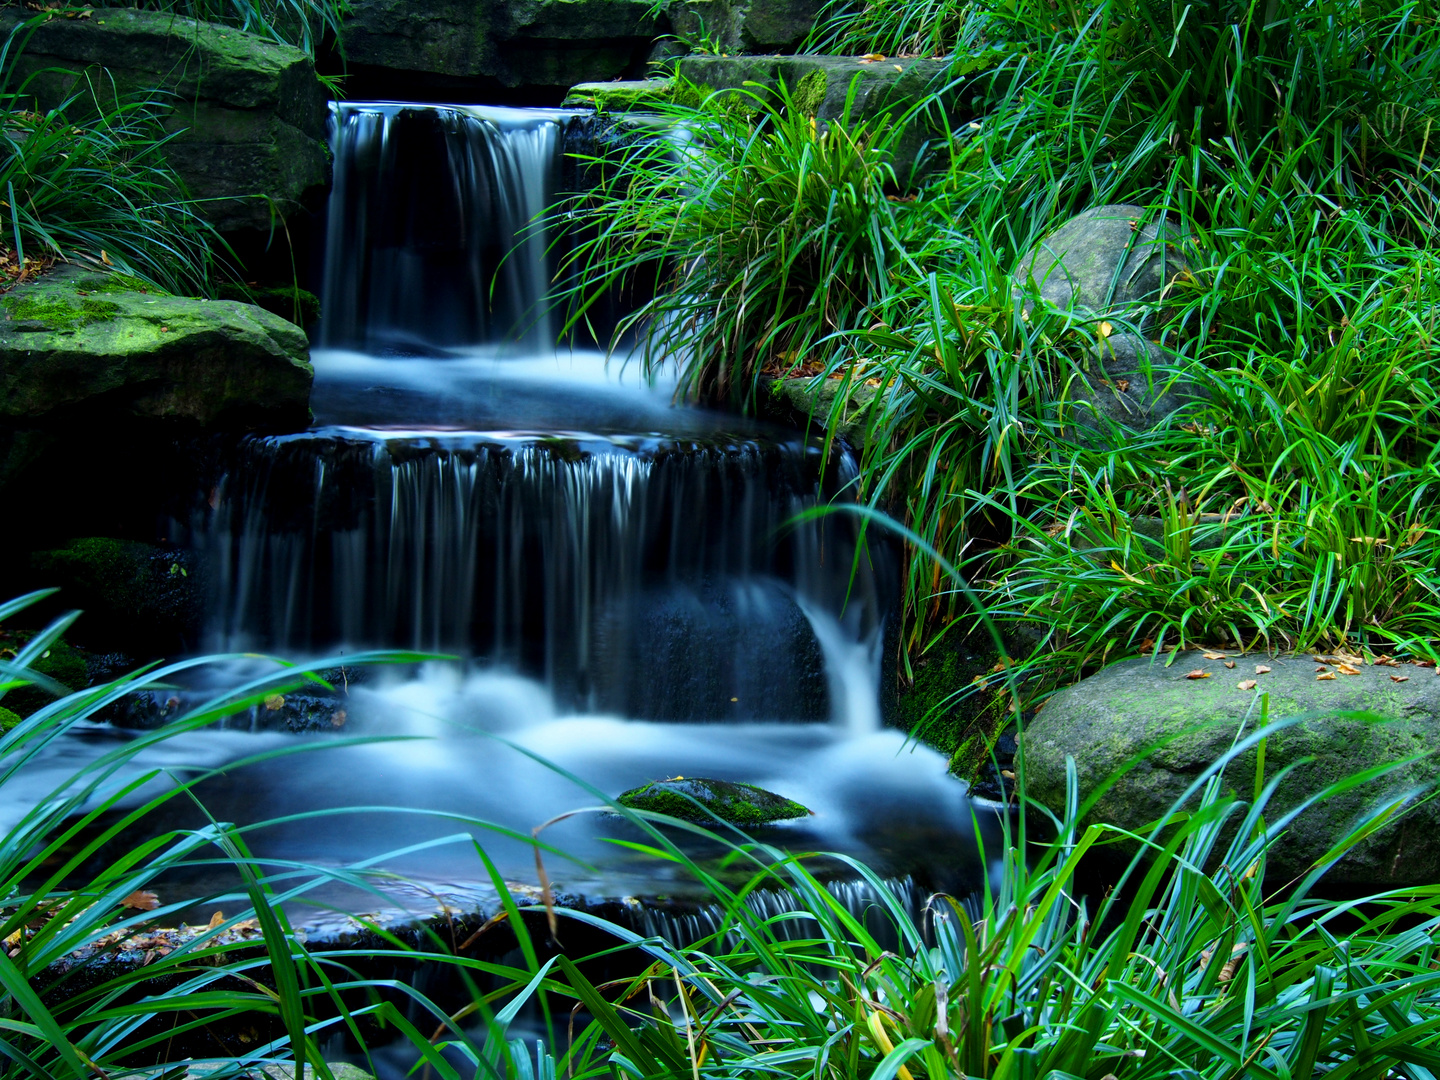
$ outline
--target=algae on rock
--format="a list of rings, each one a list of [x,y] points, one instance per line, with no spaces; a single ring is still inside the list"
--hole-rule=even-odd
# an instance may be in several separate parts
[[[624,792],[617,799],[618,804],[632,809],[652,812],[699,824],[714,824],[716,819],[741,827],[757,826],[777,821],[809,816],[812,812],[800,804],[754,785],[706,778],[675,778],[650,783]]]

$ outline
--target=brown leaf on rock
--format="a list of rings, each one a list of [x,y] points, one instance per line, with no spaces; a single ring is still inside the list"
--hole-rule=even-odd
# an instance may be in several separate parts
[[[1317,681],[1333,680],[1337,677],[1333,671],[1324,671],[1316,676]]]
[[[148,911],[155,910],[159,905],[159,896],[153,891],[139,890],[130,894],[121,901],[121,906],[142,911]]]
[[[1330,670],[1326,667],[1322,665],[1316,668],[1317,673],[1327,672]]]
[[[1224,667],[1228,669],[1234,669],[1236,666],[1236,662],[1232,660],[1225,660],[1224,663]]]
[[[1403,675],[1395,675],[1391,674],[1390,678],[1393,682],[1402,683],[1409,680],[1409,676]]]
[[[1238,688],[1245,691],[1252,690],[1257,686],[1257,680],[1253,679],[1249,679],[1241,681],[1237,685]]]
[[[1195,669],[1185,674],[1183,678],[1190,679],[1205,679],[1211,677],[1211,673],[1200,669]]]
[[[1396,667],[1400,666],[1399,662],[1387,654],[1383,654],[1373,659],[1372,663],[1379,666]]]
[[[1203,653],[1204,658],[1210,660],[1222,660],[1226,658],[1228,654],[1221,652],[1210,652],[1208,651]]]
[[[1337,669],[1341,674],[1350,675],[1357,675],[1361,674],[1361,670],[1348,663],[1343,662],[1337,665]]]
[[[1436,664],[1435,661],[1427,659],[1414,659],[1410,662],[1416,666],[1424,668],[1436,668]]]
[[[1257,664],[1255,667],[1255,673],[1257,675],[1270,673],[1273,669],[1269,666],[1261,664]]]

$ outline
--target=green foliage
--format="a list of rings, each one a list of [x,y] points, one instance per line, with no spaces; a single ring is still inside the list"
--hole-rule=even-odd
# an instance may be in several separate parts
[[[1350,847],[1391,818],[1405,797],[1382,801],[1299,880],[1281,890],[1265,883],[1266,853],[1291,818],[1266,811],[1277,777],[1225,777],[1234,760],[1292,722],[1266,723],[1262,713],[1226,757],[1204,770],[1168,815],[1138,837],[1085,820],[1098,791],[1082,803],[1073,782],[1067,806],[1053,816],[1055,839],[1038,843],[1025,824],[1049,813],[1025,797],[1023,752],[1017,760],[1019,811],[1005,822],[998,868],[969,899],[935,895],[917,913],[862,864],[848,864],[876,898],[863,915],[847,910],[799,858],[763,845],[731,843],[732,859],[757,867],[743,887],[728,889],[651,826],[655,853],[695,874],[721,912],[714,934],[686,949],[613,927],[645,964],[636,978],[602,995],[574,963],[562,959],[555,992],[573,995],[595,1019],[563,1063],[572,1075],[751,1077],[759,1074],[819,1077],[1124,1077],[1128,1080],[1385,1074],[1419,1075],[1440,1065],[1440,976],[1433,969],[1440,896],[1431,886],[1340,903],[1311,895],[1323,875]],[[1084,858],[1136,847],[1120,863],[1103,895],[1088,890],[1076,876]],[[779,915],[746,900],[763,889],[785,890],[795,904]],[[1347,777],[1309,797],[1307,807],[1379,778]],[[1233,785],[1255,793],[1244,802],[1225,792]]]
[[[665,110],[692,133],[680,151],[662,139],[636,146],[618,162],[589,159],[603,178],[593,191],[574,197],[554,218],[577,238],[565,261],[573,323],[584,321],[588,307],[610,288],[627,286],[662,263],[662,279],[653,299],[625,320],[619,335],[639,330],[648,366],[679,360],[687,390],[705,400],[753,401],[757,377],[794,370],[820,343],[837,333],[861,329],[882,309],[903,261],[923,246],[922,224],[908,206],[890,201],[897,182],[892,157],[904,125],[882,120],[852,124],[847,117],[820,128],[782,89],[778,96],[747,90],[709,94],[691,108],[676,106]],[[691,96],[681,87],[677,101]]]
[[[162,156],[168,137],[159,123],[169,106],[160,92],[122,99],[103,86],[87,83],[66,101],[44,113],[30,111],[24,85],[14,85],[14,64],[33,24],[20,24],[0,48],[0,200],[0,249],[9,249],[17,269],[39,257],[112,267],[174,292],[190,295],[205,292],[215,268],[211,245],[219,239],[200,217]],[[72,105],[87,118],[77,125],[66,118]]]

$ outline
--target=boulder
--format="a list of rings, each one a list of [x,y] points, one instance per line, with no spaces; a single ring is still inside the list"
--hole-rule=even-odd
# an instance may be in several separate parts
[[[825,4],[824,0],[677,0],[669,4],[667,12],[675,34],[679,38],[720,53],[764,53],[787,52],[799,46],[809,34]]]
[[[37,27],[19,57],[13,84],[30,77],[27,89],[45,109],[79,94],[80,98],[66,110],[71,119],[82,119],[89,95],[85,83],[123,94],[159,89],[167,93],[172,104],[163,124],[177,136],[166,146],[166,156],[193,196],[203,200],[201,212],[220,231],[271,228],[272,208],[287,216],[323,190],[329,179],[326,134],[328,94],[316,75],[312,59],[300,50],[231,28],[165,13],[121,8],[97,8],[86,19],[54,19]],[[0,11],[0,33],[9,33],[29,12]]]
[[[593,108],[600,113],[621,113],[650,110],[673,101],[675,85],[673,78],[581,83],[571,87],[563,103],[566,108]]]
[[[1042,241],[1023,258],[1017,275],[1047,302],[1096,325],[1096,356],[1104,375],[1090,378],[1080,393],[1102,415],[1134,429],[1150,429],[1183,404],[1194,392],[1173,379],[1177,359],[1155,341],[1165,321],[1167,305],[1174,306],[1179,290],[1193,278],[1183,253],[1184,241],[1164,219],[1156,220],[1145,206],[1118,204],[1091,208],[1075,216]]]
[[[403,82],[437,90],[493,86],[523,88],[533,94],[558,93],[576,83],[642,74],[656,23],[648,0],[534,0],[520,4],[503,0],[353,0],[341,34],[348,66],[367,84],[388,79],[374,88]]]
[[[0,425],[29,426],[86,405],[98,405],[110,418],[122,413],[139,419],[176,421],[197,427],[228,425],[304,426],[308,419],[308,396],[313,375],[305,334],[291,322],[253,305],[170,296],[132,279],[62,267],[0,297]]]
[[[1342,674],[1335,663],[1325,665],[1336,677],[1319,680],[1313,656],[1232,655],[1234,670],[1199,653],[1185,653],[1168,666],[1142,658],[1120,662],[1055,694],[1026,727],[1022,737],[1030,796],[1053,808],[1064,807],[1066,757],[1075,759],[1082,800],[1131,756],[1156,748],[1097,802],[1092,819],[1135,831],[1165,815],[1201,771],[1227,752],[1239,733],[1254,731],[1260,715],[1256,695],[1267,694],[1270,719],[1304,715],[1305,719],[1269,737],[1264,763],[1267,777],[1307,758],[1278,787],[1269,818],[1338,780],[1376,765],[1434,752],[1440,744],[1440,681],[1433,670],[1411,665],[1393,667],[1350,657],[1359,674]],[[1396,769],[1384,778],[1325,801],[1301,814],[1273,848],[1266,874],[1278,885],[1304,873],[1366,811],[1390,794],[1428,785],[1436,779],[1436,761],[1428,757]],[[1440,876],[1440,801],[1416,802],[1406,814],[1353,849],[1327,876],[1328,881],[1379,887],[1431,883]],[[1253,749],[1238,756],[1226,771],[1226,787],[1243,800],[1254,790],[1256,755]],[[1338,715],[1363,710],[1384,719],[1378,721]],[[1208,672],[1209,678],[1186,678],[1195,670]],[[1272,670],[1256,674],[1257,663]]]
[[[623,792],[617,799],[620,805],[633,809],[663,814],[682,820],[704,825],[713,825],[717,819],[743,828],[807,816],[813,813],[802,805],[754,785],[706,778],[675,778],[657,781]]]

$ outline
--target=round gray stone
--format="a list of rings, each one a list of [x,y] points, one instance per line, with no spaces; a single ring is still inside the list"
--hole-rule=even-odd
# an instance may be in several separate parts
[[[1260,725],[1256,694],[1269,693],[1269,718],[1306,717],[1268,739],[1264,775],[1272,777],[1289,764],[1303,761],[1281,783],[1266,817],[1271,820],[1332,783],[1379,764],[1402,761],[1440,746],[1440,680],[1430,668],[1361,664],[1359,674],[1318,681],[1314,655],[1275,657],[1231,654],[1234,670],[1197,652],[1180,655],[1170,667],[1141,658],[1118,663],[1055,694],[1022,734],[1029,795],[1056,810],[1064,805],[1066,758],[1074,758],[1082,800],[1128,759],[1153,746],[1153,750],[1098,801],[1091,818],[1135,831],[1166,814],[1200,773],[1229,750],[1239,733],[1250,734]],[[1398,793],[1426,787],[1436,779],[1435,759],[1428,757],[1399,766],[1385,777],[1305,810],[1272,849],[1266,876],[1278,884],[1305,872],[1366,811]],[[1327,876],[1328,881],[1385,887],[1440,881],[1440,803],[1416,799],[1399,818],[1352,850]],[[1254,790],[1256,755],[1253,749],[1239,755],[1226,770],[1227,788],[1245,800]],[[1381,721],[1341,716],[1354,710],[1375,714]],[[1193,670],[1208,671],[1209,678],[1185,678]],[[1256,679],[1256,689],[1241,690],[1240,682]],[[1257,663],[1273,669],[1256,675]]]

